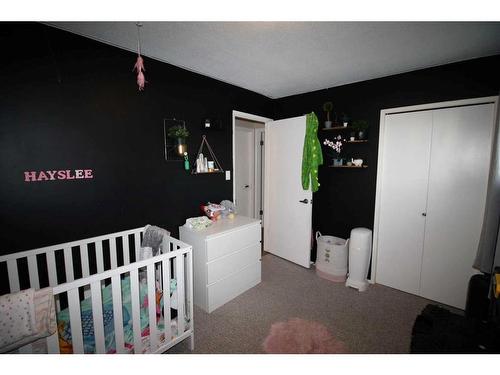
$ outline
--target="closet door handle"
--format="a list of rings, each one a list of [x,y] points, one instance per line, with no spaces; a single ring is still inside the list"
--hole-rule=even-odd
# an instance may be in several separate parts
[[[308,203],[309,203],[308,199],[304,199],[299,201],[301,203],[307,204]]]
[[[424,211],[421,215],[425,217],[426,217],[426,213]]]

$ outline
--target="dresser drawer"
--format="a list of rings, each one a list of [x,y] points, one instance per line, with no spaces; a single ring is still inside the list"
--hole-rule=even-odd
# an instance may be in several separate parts
[[[252,225],[247,227],[226,233],[213,238],[206,239],[207,263],[215,259],[254,244],[260,242],[261,236],[261,225]]]
[[[245,291],[260,283],[261,279],[261,262],[257,260],[257,262],[235,273],[230,276],[211,285],[207,286],[208,296],[208,311],[209,313],[216,309]]]
[[[255,244],[239,250],[228,255],[218,258],[207,264],[207,283],[211,284],[232,274],[260,260],[261,256],[261,243],[255,243]]]

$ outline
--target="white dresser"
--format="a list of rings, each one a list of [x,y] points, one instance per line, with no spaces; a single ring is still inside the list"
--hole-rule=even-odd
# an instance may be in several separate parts
[[[192,230],[183,226],[179,227],[180,240],[193,246],[194,301],[196,305],[209,313],[257,284],[261,282],[261,221],[252,218],[236,215],[234,219],[222,219],[214,223],[209,228],[199,231]]]

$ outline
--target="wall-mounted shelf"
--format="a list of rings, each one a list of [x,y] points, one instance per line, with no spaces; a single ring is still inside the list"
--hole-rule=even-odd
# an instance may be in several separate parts
[[[355,166],[349,166],[345,165],[341,166],[331,166],[331,165],[327,167],[332,168],[342,168],[359,169],[363,169],[368,167],[367,165],[363,165],[359,167]]]
[[[337,130],[346,129],[350,129],[353,127],[349,126],[334,126],[336,127],[326,128],[322,128],[322,130]]]
[[[224,173],[224,171],[216,170],[218,171],[208,172],[192,172],[192,174],[217,174]]]
[[[191,170],[191,174],[209,174],[224,173],[224,171],[216,156],[207,140],[206,135],[203,135],[201,143],[197,153],[197,155],[193,166],[195,167]],[[208,161],[207,157],[203,157],[205,161],[204,166],[205,170],[201,170],[197,167],[199,161],[203,164],[203,160],[199,160],[202,152],[205,145],[209,152],[211,159],[212,160]],[[209,162],[213,163],[213,170],[207,170],[207,163]]]

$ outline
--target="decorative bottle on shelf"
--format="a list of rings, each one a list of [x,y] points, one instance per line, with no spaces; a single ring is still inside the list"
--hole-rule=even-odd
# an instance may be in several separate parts
[[[196,161],[197,166],[196,171],[197,169],[197,173],[202,173],[203,171],[203,158],[204,158],[202,153],[200,153]]]
[[[189,171],[190,167],[188,156],[188,153],[186,152],[184,152],[184,169],[187,171]]]

